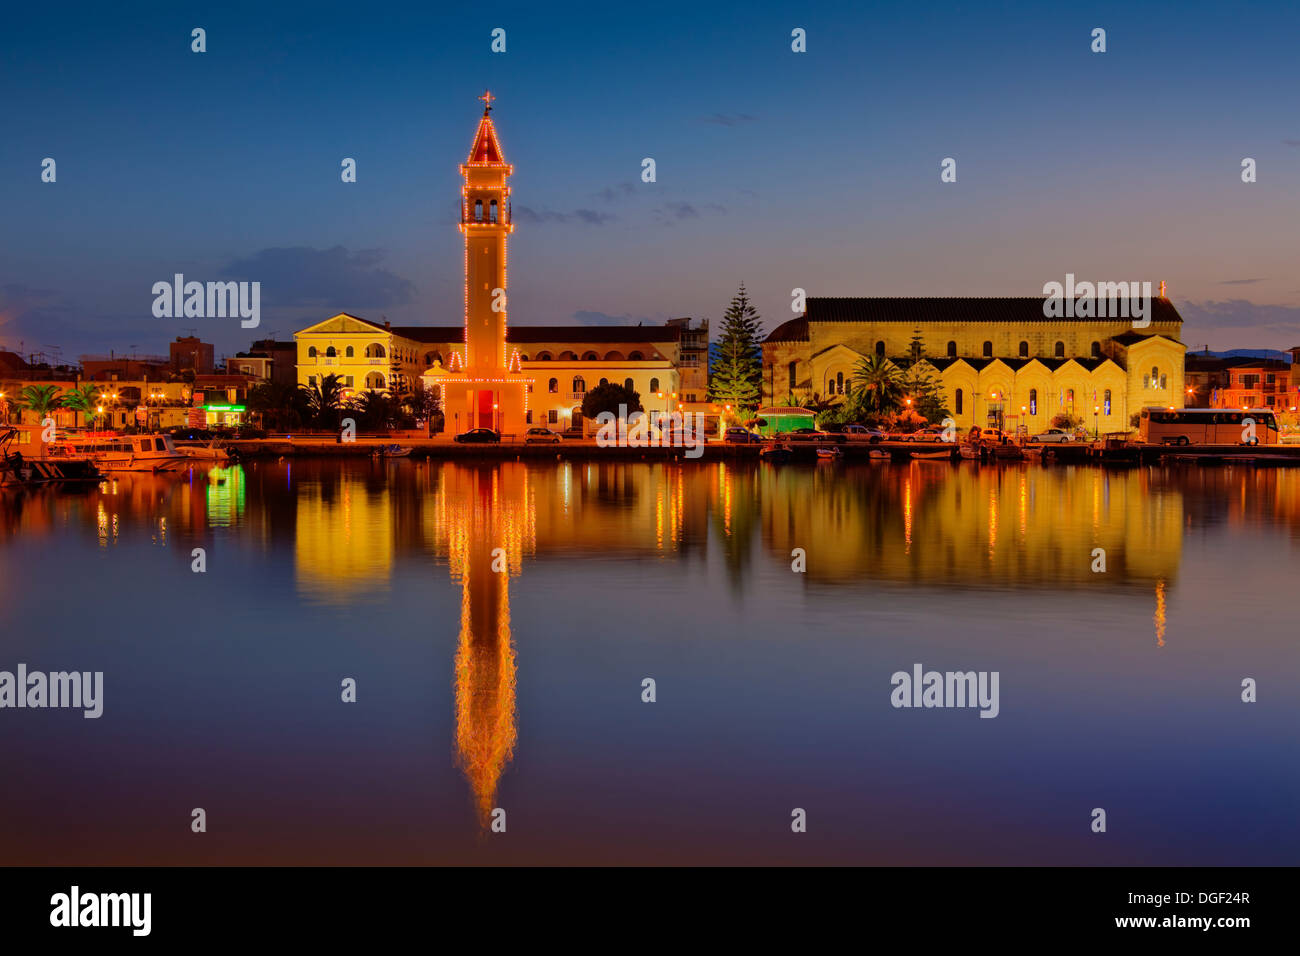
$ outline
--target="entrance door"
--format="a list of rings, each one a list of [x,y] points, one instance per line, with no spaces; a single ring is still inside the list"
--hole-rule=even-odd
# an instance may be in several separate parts
[[[1003,429],[1004,419],[1004,409],[1002,403],[990,403],[987,412],[987,425],[991,428]]]
[[[479,390],[477,394],[477,427],[495,429],[496,425],[493,406],[493,392],[489,390]]]

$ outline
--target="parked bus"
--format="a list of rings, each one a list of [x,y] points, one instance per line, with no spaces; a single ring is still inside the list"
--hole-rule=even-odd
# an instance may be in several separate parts
[[[1272,409],[1237,410],[1208,408],[1191,408],[1171,409],[1146,407],[1142,409],[1140,417],[1140,437],[1142,441],[1154,444],[1219,444],[1226,445],[1249,444],[1278,445],[1278,426]]]

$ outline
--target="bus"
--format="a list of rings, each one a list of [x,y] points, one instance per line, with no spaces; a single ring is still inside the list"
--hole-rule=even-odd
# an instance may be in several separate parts
[[[1248,445],[1278,445],[1278,427],[1273,409],[1245,409],[1187,408],[1175,409],[1147,407],[1142,409],[1140,416],[1140,439],[1145,443],[1185,445],[1193,444]]]

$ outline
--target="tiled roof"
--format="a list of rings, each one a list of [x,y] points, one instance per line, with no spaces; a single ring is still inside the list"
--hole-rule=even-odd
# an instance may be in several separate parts
[[[813,322],[899,322],[917,325],[928,323],[967,323],[1004,322],[1025,323],[1039,321],[1098,321],[1090,318],[1050,318],[1044,315],[1044,297],[814,297],[806,299],[806,320]],[[1155,322],[1182,322],[1181,317],[1168,298],[1153,298],[1150,319]]]
[[[681,335],[681,327],[660,325],[646,326],[538,326],[512,325],[507,328],[506,341],[513,344],[562,343],[639,344],[677,342]],[[402,326],[391,328],[392,333],[421,343],[452,344],[464,342],[464,326]]]
[[[806,318],[800,317],[783,323],[770,333],[764,341],[767,343],[782,342],[808,341],[809,337],[808,328],[808,322]]]

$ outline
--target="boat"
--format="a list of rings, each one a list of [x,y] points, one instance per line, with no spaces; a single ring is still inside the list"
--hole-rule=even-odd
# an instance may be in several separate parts
[[[875,462],[889,461],[892,457],[892,453],[886,450],[873,448],[868,451],[868,460]]]
[[[185,441],[175,442],[176,450],[187,457],[197,459],[225,462],[229,461],[231,456],[224,442],[220,440],[213,440],[209,442],[195,441]]]
[[[914,460],[925,461],[940,461],[945,462],[952,461],[953,451],[950,447],[939,451],[911,451],[910,455]]]
[[[983,453],[980,445],[967,442],[958,445],[958,453],[960,458],[964,460],[973,460],[978,461],[983,460]]]
[[[57,439],[48,445],[48,457],[54,461],[89,460],[102,471],[157,472],[179,471],[191,466],[193,459],[178,450],[169,436],[159,433],[132,435],[117,435],[113,433],[87,433]]]
[[[1019,446],[1008,444],[990,445],[989,452],[991,458],[998,460],[1023,460],[1026,456]]]
[[[821,446],[816,449],[817,458],[821,460],[839,460],[843,458],[843,451],[837,446]]]
[[[84,459],[62,460],[53,460],[43,457],[25,457],[20,452],[10,450],[19,433],[15,428],[0,429],[0,485],[8,486],[53,483],[77,483],[98,482],[102,476],[93,462]]]
[[[379,446],[374,453],[381,457],[391,458],[408,457],[413,450],[413,446],[402,446],[394,444],[383,446]]]
[[[788,460],[791,454],[791,450],[787,444],[772,442],[763,445],[759,450],[759,459],[774,462],[780,462]]]

